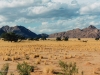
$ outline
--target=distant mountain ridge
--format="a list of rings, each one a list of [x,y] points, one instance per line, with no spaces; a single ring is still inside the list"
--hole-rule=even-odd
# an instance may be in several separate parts
[[[77,29],[70,30],[65,32],[61,32],[52,34],[49,35],[49,38],[53,38],[60,37],[67,36],[71,38],[93,38],[100,37],[100,29],[97,29],[95,26],[91,25],[89,27],[82,29],[77,28]]]
[[[5,32],[10,33],[8,32],[13,32],[19,35],[21,35],[27,38],[30,37],[37,37],[37,34],[31,31],[23,26],[16,26],[12,27],[6,26],[2,26],[4,27],[0,28],[0,34],[4,33]]]
[[[6,25],[6,26],[1,27],[0,30],[0,35],[5,32],[10,33],[8,32],[13,32],[19,35],[21,35],[27,38],[32,38],[30,37],[34,38],[37,37],[41,38],[43,36],[47,36],[45,37],[52,38],[61,37],[68,36],[70,38],[93,38],[100,37],[100,29],[97,29],[95,26],[91,25],[88,27],[83,29],[79,29],[79,28],[67,31],[63,32],[60,32],[52,34],[49,35],[44,33],[42,34],[37,34],[28,29],[23,26],[18,26],[10,27]]]

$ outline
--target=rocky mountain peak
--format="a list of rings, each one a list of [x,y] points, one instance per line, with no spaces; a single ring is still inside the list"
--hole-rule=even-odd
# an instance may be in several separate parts
[[[97,29],[95,26],[91,25],[87,28],[92,29]]]

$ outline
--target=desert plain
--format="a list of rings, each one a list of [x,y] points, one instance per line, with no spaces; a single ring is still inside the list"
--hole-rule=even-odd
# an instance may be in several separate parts
[[[34,72],[31,72],[31,75],[57,75],[57,73],[61,71],[61,69],[59,65],[59,62],[60,60],[67,63],[73,62],[77,62],[76,63],[78,70],[78,74],[75,75],[82,75],[81,72],[84,72],[84,75],[100,75],[100,40],[98,40],[98,41],[93,38],[83,38],[80,40],[71,38],[70,37],[68,41],[62,41],[50,40],[50,39],[45,41],[39,40],[41,41],[32,41],[28,40],[20,42],[9,42],[1,40],[0,41],[0,68],[2,68],[2,65],[6,63],[10,64],[9,65],[9,67],[8,74],[6,75],[10,75],[12,72],[15,75],[19,75],[19,74],[16,68],[18,63],[22,63],[24,61],[31,65],[35,66],[35,68]],[[56,73],[48,73],[47,74],[46,69],[48,69],[48,68],[53,70]],[[86,40],[85,41],[85,42],[82,41]]]

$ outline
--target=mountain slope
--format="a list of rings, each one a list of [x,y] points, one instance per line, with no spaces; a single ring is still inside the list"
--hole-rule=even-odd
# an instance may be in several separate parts
[[[91,24],[88,28],[80,29],[77,28],[77,29],[70,30],[66,32],[63,32],[51,34],[50,33],[49,38],[53,38],[60,37],[67,36],[71,38],[91,38],[100,37],[100,30],[95,27],[92,25]]]
[[[19,35],[21,35],[28,38],[29,37],[36,37],[38,35],[28,29],[22,26],[17,26],[11,27],[7,26],[3,26],[0,30],[1,30],[8,33],[11,32],[13,32]],[[2,33],[2,32],[1,31],[1,33]]]

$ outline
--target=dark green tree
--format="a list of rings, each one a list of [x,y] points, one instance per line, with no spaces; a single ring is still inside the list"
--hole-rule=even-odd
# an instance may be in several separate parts
[[[99,40],[99,37],[96,37],[95,40]]]
[[[81,38],[78,38],[78,40],[81,40]]]
[[[41,40],[46,40],[46,36],[44,35],[42,35]]]
[[[68,35],[67,37],[63,37],[64,42],[65,41],[68,41],[69,39]]]
[[[11,32],[9,33],[3,33],[1,36],[2,39],[3,37],[4,41],[10,41],[13,42],[11,41],[17,42],[20,37],[19,36],[19,35],[14,34],[16,33]]]
[[[56,40],[57,41],[61,41],[61,37],[57,37]]]
[[[40,38],[39,37],[35,37],[34,39],[35,41],[39,41]]]

